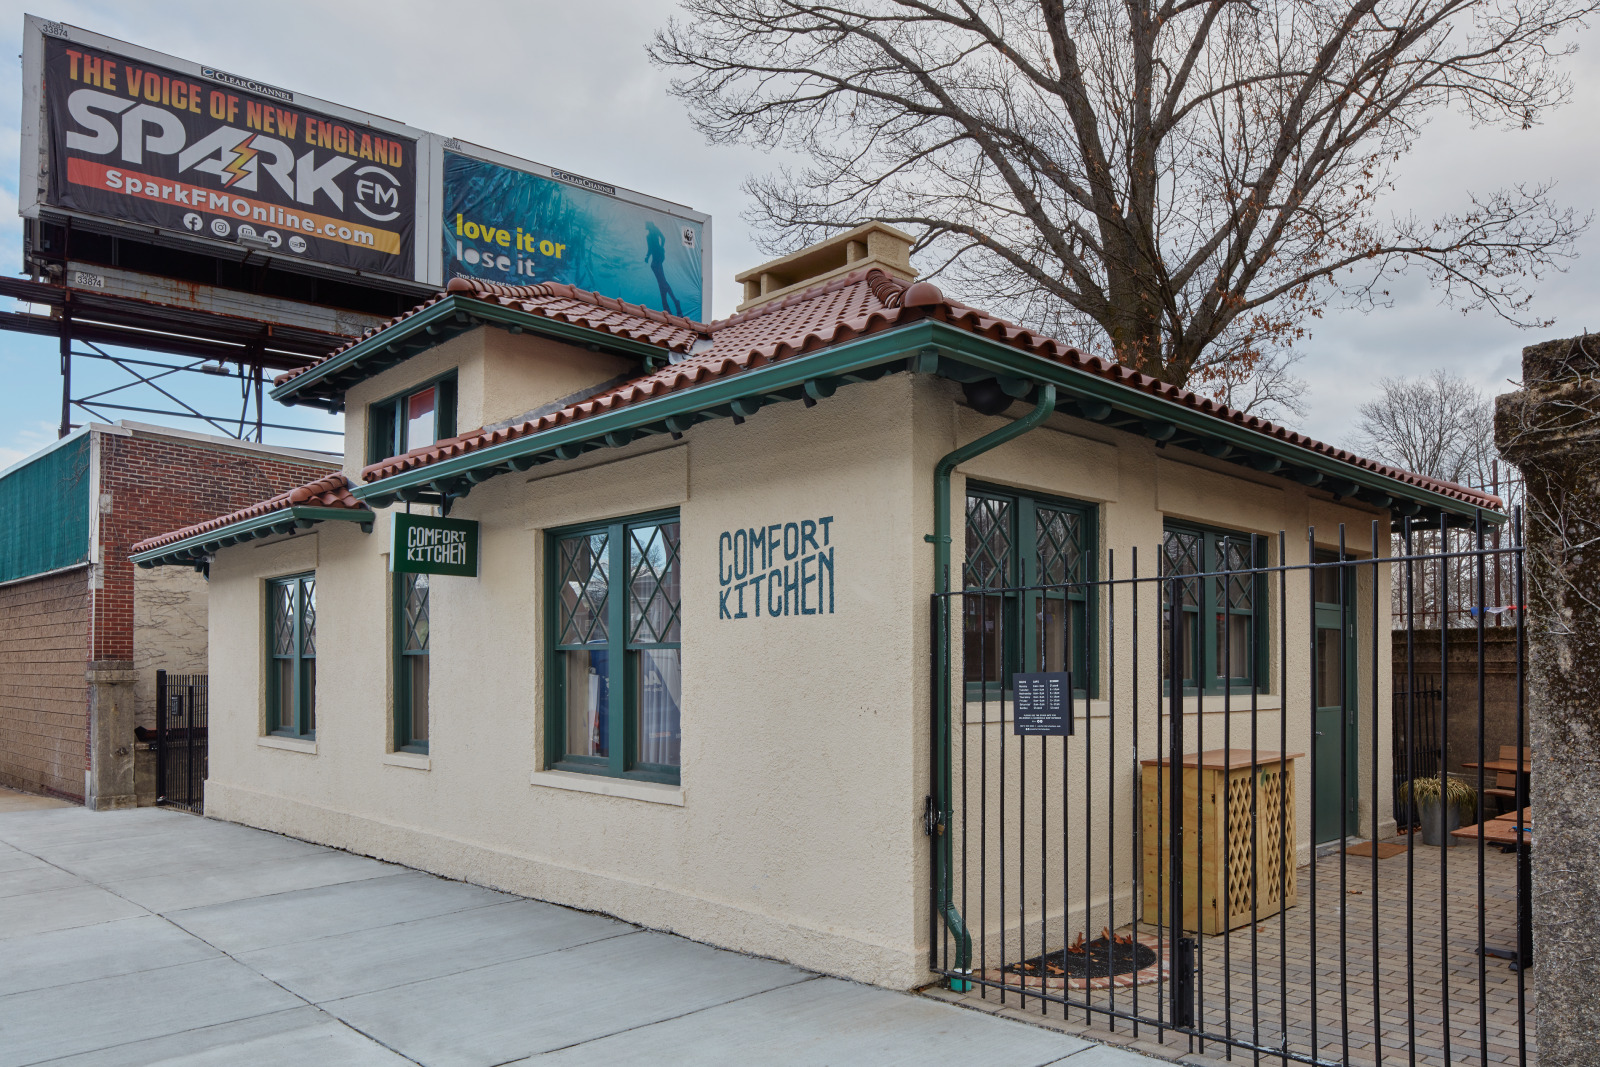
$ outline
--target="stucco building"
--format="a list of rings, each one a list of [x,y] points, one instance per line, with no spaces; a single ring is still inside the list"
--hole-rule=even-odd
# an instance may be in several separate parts
[[[740,313],[708,326],[555,284],[510,288],[466,280],[276,386],[275,398],[346,413],[345,468],[303,492],[136,545],[137,562],[209,568],[212,732],[208,813],[892,987],[928,981],[930,940],[940,928],[930,888],[944,830],[930,814],[937,719],[949,703],[968,746],[1014,727],[985,701],[987,681],[1019,671],[1074,671],[1089,722],[1159,713],[1121,705],[1133,673],[1158,669],[1151,653],[1135,668],[1115,636],[1131,624],[1090,590],[1138,549],[1145,568],[1293,563],[1339,547],[1339,526],[1386,539],[1392,515],[1467,515],[1493,498],[1380,466],[1035,335],[916,283],[904,234],[873,224],[748,274]],[[1310,611],[1311,590],[1261,583],[1219,605],[1197,593],[1187,674],[1207,714],[1284,719],[1309,702],[1306,642],[1268,648],[1261,638],[1282,611]],[[397,515],[476,522],[475,576],[397,574],[390,554]],[[939,681],[933,598],[945,583],[992,590],[995,607],[955,612],[948,637],[952,701]],[[1358,745],[1389,700],[1388,661],[1348,659],[1365,692]],[[1390,813],[1354,781],[1339,795],[1352,824],[1382,830]],[[1363,620],[1388,596],[1376,569],[1349,591]],[[1297,847],[1318,837],[1307,776],[1299,779]],[[1256,692],[1254,713],[1213,694],[1216,679],[1241,679]],[[1131,795],[1137,765],[1130,759],[1097,786],[1107,795]],[[1290,749],[1307,750],[1312,719],[1296,712],[1286,727]],[[1060,585],[1024,611],[1005,590]],[[1126,909],[1131,881],[1105,890]]]

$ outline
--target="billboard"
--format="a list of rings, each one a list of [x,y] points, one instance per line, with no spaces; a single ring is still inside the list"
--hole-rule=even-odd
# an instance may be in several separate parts
[[[708,313],[709,301],[704,299],[707,218],[680,208],[675,212],[600,182],[550,168],[519,167],[445,150],[442,154],[442,242],[444,278],[464,276],[511,284],[556,281],[699,321]]]
[[[198,76],[73,41],[49,38],[44,43],[43,98],[48,167],[44,204],[106,218],[176,230],[219,241],[261,244],[282,256],[410,279],[416,275],[415,236],[418,195],[417,139],[296,104],[291,93],[204,68]]]
[[[244,260],[316,277],[339,276],[369,291],[416,296],[458,274],[511,283],[557,281],[699,320],[710,316],[710,216],[667,201],[432,133],[389,119],[29,14],[25,17],[19,213],[40,225],[25,228],[26,269],[68,280],[120,265],[93,258],[92,242],[77,240],[70,265],[63,246],[43,230],[76,221],[79,228],[165,249],[180,248],[236,264]],[[141,257],[142,287],[154,291],[168,277],[186,278],[157,255]],[[284,322],[282,310],[260,306],[247,318]],[[271,280],[266,291],[293,300],[297,287]],[[362,310],[386,319],[394,310],[361,304]]]

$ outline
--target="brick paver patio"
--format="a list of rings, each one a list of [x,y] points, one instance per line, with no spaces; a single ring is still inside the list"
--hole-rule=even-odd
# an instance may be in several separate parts
[[[1291,1050],[1303,1058],[1312,1053],[1312,1019],[1318,1058],[1340,1063],[1359,1064],[1449,1065],[1518,1063],[1518,975],[1506,959],[1481,959],[1486,981],[1481,987],[1478,945],[1478,851],[1469,844],[1446,850],[1417,844],[1412,851],[1378,861],[1346,855],[1335,853],[1316,860],[1315,960],[1313,964],[1311,869],[1301,867],[1299,904],[1284,915],[1201,940],[1199,985],[1206,1029],[1279,1048],[1283,1040],[1285,1014]],[[1043,1017],[1036,997],[1019,1006],[1017,993],[1007,993],[1003,1010],[996,990],[940,996],[1193,1063],[1229,1059],[1228,1047],[1215,1042],[1191,1046],[1189,1038],[1168,1034],[1163,1044],[1154,1029],[1116,1020],[1114,1033],[1106,1016],[1052,1005]],[[1490,846],[1484,853],[1484,933],[1489,946],[1510,948],[1516,945],[1516,858]],[[1528,1064],[1538,1063],[1532,1034],[1533,975],[1525,974]],[[1156,986],[1141,987],[1141,1014],[1153,1014]],[[1448,864],[1445,922],[1441,921],[1441,850]],[[1133,1007],[1128,991],[1120,991],[1116,1007],[1126,1012]],[[1448,996],[1449,1054],[1444,1047],[1445,992]],[[1254,1062],[1251,1052],[1234,1049],[1232,1062]],[[1280,1063],[1281,1057],[1263,1054],[1259,1062]],[[1377,862],[1377,893],[1373,892],[1373,862]],[[1411,1058],[1413,1024],[1416,1059]],[[1094,1003],[1109,1003],[1101,992]]]

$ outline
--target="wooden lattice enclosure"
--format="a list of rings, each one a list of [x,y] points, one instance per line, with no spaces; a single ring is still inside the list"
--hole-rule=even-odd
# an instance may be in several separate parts
[[[1221,933],[1296,904],[1294,761],[1299,754],[1257,751],[1231,749],[1184,755],[1182,780],[1185,830],[1183,837],[1183,927],[1209,934]],[[1168,893],[1168,826],[1166,805],[1171,798],[1167,759],[1141,761],[1142,797],[1143,918],[1146,923],[1165,924]]]

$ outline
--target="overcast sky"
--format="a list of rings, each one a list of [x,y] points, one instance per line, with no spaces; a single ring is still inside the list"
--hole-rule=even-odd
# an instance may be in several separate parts
[[[732,274],[761,261],[740,220],[742,179],[771,165],[771,157],[754,151],[707,147],[690,128],[680,103],[667,95],[667,75],[649,65],[643,51],[650,34],[674,10],[669,0],[590,0],[586,4],[491,0],[456,6],[405,0],[277,0],[270,4],[78,2],[21,4],[0,0],[0,27],[7,62],[0,74],[0,271],[21,272],[21,227],[16,215],[22,16],[27,11],[284,87],[690,205],[714,216],[714,314],[726,317],[739,298]],[[1583,255],[1567,274],[1548,277],[1538,286],[1534,312],[1557,322],[1545,330],[1519,331],[1483,311],[1464,316],[1443,306],[1421,280],[1394,288],[1395,306],[1367,313],[1337,312],[1317,323],[1299,371],[1310,383],[1307,414],[1295,427],[1327,441],[1347,441],[1357,404],[1375,395],[1378,378],[1452,367],[1488,392],[1503,392],[1517,375],[1522,345],[1600,327],[1600,310],[1584,300],[1600,278],[1600,250],[1593,231],[1579,245]],[[1486,192],[1509,183],[1555,179],[1559,201],[1587,213],[1598,198],[1592,118],[1600,104],[1600,67],[1592,49],[1574,59],[1574,102],[1532,131],[1510,133],[1476,130],[1450,116],[1438,116],[1408,160],[1393,208],[1428,215],[1464,204],[1468,189]],[[54,340],[0,333],[0,469],[54,439],[61,387]],[[219,407],[239,403],[234,396],[213,394]]]

